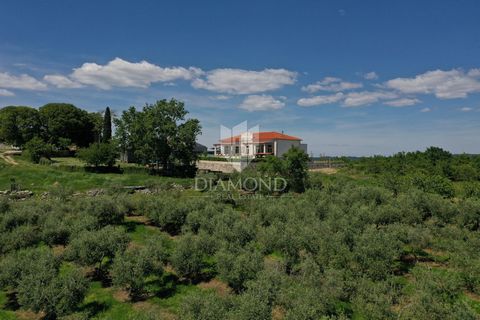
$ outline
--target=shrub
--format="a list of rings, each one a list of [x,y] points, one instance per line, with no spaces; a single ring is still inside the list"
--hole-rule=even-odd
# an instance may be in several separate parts
[[[50,249],[43,248],[39,249],[22,250],[8,256],[0,262],[0,286],[8,285],[16,290],[16,297],[21,307],[37,312],[44,311],[46,319],[53,319],[71,313],[83,299],[87,289],[87,283],[82,275],[77,269],[68,267],[61,269],[59,261],[55,257]]]
[[[81,207],[79,209],[90,215],[96,218],[97,224],[99,228],[109,225],[118,224],[122,223],[124,218],[124,213],[113,198],[109,197],[96,197],[92,199],[84,200],[79,201],[77,205]]]
[[[39,163],[41,159],[41,158],[45,158],[50,159],[52,152],[53,148],[52,145],[45,142],[40,138],[39,137],[35,137],[26,143],[24,148],[30,160],[34,163]]]
[[[78,157],[84,161],[89,165],[96,167],[103,165],[108,167],[112,167],[115,163],[116,158],[118,153],[115,146],[111,143],[93,143],[87,148],[79,150]]]
[[[478,182],[470,182],[464,184],[463,189],[464,197],[469,198],[480,198],[480,183]]]
[[[369,227],[361,234],[355,242],[354,255],[356,261],[358,265],[358,270],[360,274],[365,275],[374,280],[383,280],[387,278],[387,276],[393,272],[394,265],[394,261],[399,258],[401,250],[401,244],[399,240],[397,240],[396,235],[384,230],[378,230],[373,227]]]
[[[412,271],[415,280],[414,293],[411,299],[412,303],[405,308],[402,313],[402,319],[476,319],[477,317],[474,311],[459,299],[462,291],[462,286],[460,278],[453,273],[442,271],[437,272],[419,267],[415,267]]]
[[[455,192],[451,181],[444,177],[439,175],[429,175],[429,176],[418,174],[412,178],[412,184],[416,187],[425,192],[436,193],[443,196],[443,197],[450,198],[454,196]]]
[[[17,296],[19,304],[25,308],[30,309],[36,312],[42,311],[46,314],[45,318],[47,319],[59,316],[67,315],[72,312],[83,299],[88,287],[87,282],[81,273],[76,269],[69,270],[59,273],[54,269],[42,264],[36,264],[35,266],[31,265],[31,272],[22,276],[18,284],[18,292]]]
[[[139,212],[147,216],[158,226],[163,230],[171,234],[178,234],[184,224],[189,213],[195,210],[201,210],[206,206],[208,202],[202,199],[184,199],[183,201],[179,201],[176,196],[160,196],[153,199],[149,199],[141,203],[139,207]]]
[[[234,290],[238,292],[244,289],[246,282],[255,278],[256,274],[263,268],[263,257],[258,251],[245,249],[237,250],[228,250],[224,249],[216,254],[216,268],[220,278],[228,283]]]
[[[458,218],[460,225],[472,231],[480,231],[480,200],[474,199],[466,199],[461,203],[460,208],[460,213]]]
[[[97,231],[84,231],[77,235],[71,242],[67,248],[66,255],[67,259],[76,261],[83,265],[93,265],[98,264],[98,270],[99,274],[102,274],[102,263],[105,258],[113,258],[116,252],[121,252],[125,250],[129,240],[123,229],[110,226],[104,228]]]
[[[111,273],[114,285],[126,288],[129,293],[131,299],[139,298],[145,290],[146,282],[146,277],[150,275],[154,275],[158,277],[162,275],[163,271],[160,265],[160,261],[157,261],[155,255],[146,248],[141,249],[134,249],[126,250],[125,252],[117,254],[114,260]]]
[[[35,245],[41,240],[41,238],[37,228],[31,225],[22,225],[9,232],[0,233],[0,253],[4,253]]]
[[[353,309],[355,313],[369,319],[393,319],[395,315],[392,310],[391,307],[395,301],[399,292],[399,288],[394,285],[393,281],[384,281],[376,282],[366,279],[359,279],[356,285],[356,291],[353,298]]]
[[[462,165],[453,166],[452,171],[452,179],[456,181],[473,181],[478,180],[479,175],[476,169],[473,165],[469,164],[460,164]]]
[[[199,244],[195,236],[190,234],[186,234],[178,241],[171,257],[171,262],[173,267],[179,276],[182,277],[187,278],[194,281],[198,279],[201,274],[202,270],[205,265],[204,260],[204,255],[200,248]]]
[[[227,319],[227,312],[231,307],[231,303],[228,298],[222,298],[212,291],[208,291],[206,292],[196,293],[185,298],[181,306],[179,315],[181,320],[200,320],[223,319]]]
[[[0,197],[0,214],[6,213],[10,208],[10,205],[8,201],[8,198],[1,196]]]

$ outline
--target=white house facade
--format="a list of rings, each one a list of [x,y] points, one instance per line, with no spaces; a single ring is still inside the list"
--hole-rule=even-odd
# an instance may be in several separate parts
[[[215,156],[237,158],[254,158],[263,157],[269,155],[280,157],[293,146],[301,149],[307,154],[307,145],[302,143],[302,139],[277,132],[247,132],[242,134],[221,140],[218,143],[214,145],[214,152]]]

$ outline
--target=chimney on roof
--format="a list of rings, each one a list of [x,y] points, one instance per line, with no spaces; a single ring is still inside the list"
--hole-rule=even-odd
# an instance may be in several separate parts
[[[283,129],[281,133],[284,134],[284,133]]]

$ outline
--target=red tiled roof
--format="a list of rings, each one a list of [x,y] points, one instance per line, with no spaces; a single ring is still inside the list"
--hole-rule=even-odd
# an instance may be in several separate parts
[[[275,140],[282,140],[301,141],[302,139],[292,136],[281,133],[275,132],[260,132],[256,133],[253,133],[253,141],[259,143],[267,142]],[[240,140],[241,135],[237,135],[235,136],[219,140],[220,143],[238,143]]]

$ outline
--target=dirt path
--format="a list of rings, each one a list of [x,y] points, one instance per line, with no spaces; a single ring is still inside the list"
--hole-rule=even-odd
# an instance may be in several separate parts
[[[0,159],[4,160],[7,163],[13,165],[18,165],[18,164],[12,157],[8,155],[4,155],[3,153],[0,153]]]

